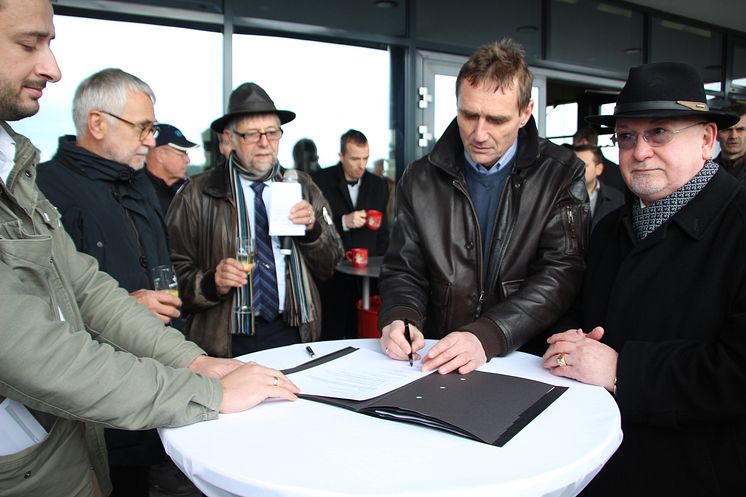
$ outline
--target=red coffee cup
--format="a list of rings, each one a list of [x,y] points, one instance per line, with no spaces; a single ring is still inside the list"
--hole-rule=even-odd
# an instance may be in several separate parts
[[[367,214],[366,223],[368,228],[372,230],[378,230],[381,225],[383,214],[381,211],[375,210],[367,210]]]
[[[362,268],[367,267],[368,261],[368,250],[365,248],[353,248],[345,253],[346,259],[350,261],[353,267]]]

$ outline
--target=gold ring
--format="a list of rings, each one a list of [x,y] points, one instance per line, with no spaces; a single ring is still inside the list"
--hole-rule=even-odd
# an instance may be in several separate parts
[[[277,386],[279,382],[279,378],[277,376],[273,376],[273,386]]]
[[[565,354],[561,353],[557,356],[557,362],[559,366],[559,367],[563,368],[567,366],[567,364],[565,358]]]

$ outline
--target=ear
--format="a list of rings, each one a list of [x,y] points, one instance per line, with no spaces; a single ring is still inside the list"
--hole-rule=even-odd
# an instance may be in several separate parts
[[[526,108],[521,111],[520,123],[520,127],[524,127],[531,117],[531,115],[533,110],[534,104],[533,100],[530,100],[528,104],[527,103]]]
[[[717,136],[717,126],[714,122],[709,122],[704,125],[704,131],[702,141],[702,156],[703,160],[709,160],[712,156],[714,148],[714,143]]]
[[[110,124],[105,115],[97,111],[90,111],[87,117],[87,126],[89,135],[97,140],[102,140],[106,133]]]
[[[604,164],[601,162],[602,163],[598,163],[595,167],[595,171],[596,177],[600,176],[603,172],[604,168]]]
[[[340,162],[342,162],[343,158],[344,158],[344,154],[341,152],[338,153],[338,154]]]

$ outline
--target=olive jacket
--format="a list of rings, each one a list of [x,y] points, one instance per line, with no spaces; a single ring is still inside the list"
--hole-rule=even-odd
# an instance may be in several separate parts
[[[115,280],[99,270],[95,259],[78,252],[62,225],[58,212],[35,186],[38,152],[26,138],[13,132],[6,122],[0,122],[16,143],[15,165],[6,182],[0,185],[0,323],[0,400],[10,399],[24,405],[49,434],[41,441],[14,454],[0,456],[0,494],[7,497],[44,495],[87,497],[110,492],[103,427],[137,430],[182,425],[215,418],[223,396],[220,381],[196,375],[186,368],[203,351],[175,330],[168,328],[118,286]]]

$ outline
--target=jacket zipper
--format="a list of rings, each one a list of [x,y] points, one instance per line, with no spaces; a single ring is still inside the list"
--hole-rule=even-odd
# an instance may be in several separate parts
[[[574,249],[578,246],[577,235],[574,216],[572,205],[568,205],[565,207],[567,214],[569,232]]]
[[[471,209],[476,226],[477,252],[478,285],[479,295],[476,308],[475,309],[474,318],[477,319],[481,314],[483,305],[485,301],[485,294],[483,276],[483,246],[480,228],[476,210],[466,190],[459,180],[455,179],[453,182],[454,187],[464,195]]]

